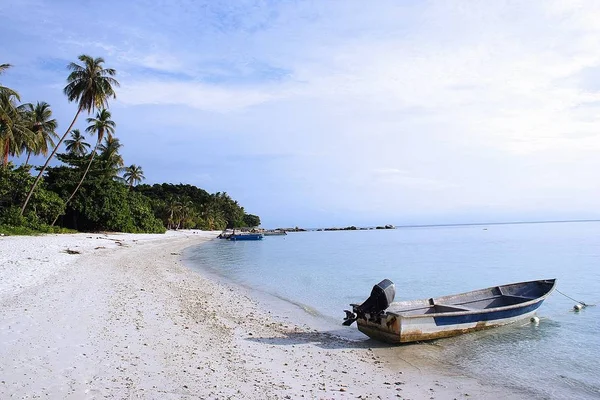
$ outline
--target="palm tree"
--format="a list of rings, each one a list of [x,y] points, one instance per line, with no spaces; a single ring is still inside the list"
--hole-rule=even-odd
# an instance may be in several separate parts
[[[79,129],[75,129],[71,131],[71,139],[65,140],[66,148],[67,152],[77,156],[84,156],[87,152],[91,145],[84,141],[85,137],[81,133]]]
[[[16,105],[17,96],[5,92],[0,94],[0,153],[3,159],[2,164],[4,168],[7,165],[9,156],[19,156],[23,148],[32,148],[34,145],[34,133],[30,130],[31,125],[30,122],[32,118],[28,110],[29,104]]]
[[[17,92],[7,87],[0,85],[0,95],[4,94],[8,96],[15,96],[20,102],[20,100],[19,96]],[[11,67],[11,66],[12,65],[4,63],[6,64],[0,64],[0,75],[6,71],[7,69]]]
[[[167,229],[173,229],[177,230],[179,228],[181,221],[181,216],[183,209],[183,203],[177,198],[174,197],[167,200],[165,207],[166,216],[167,222]]]
[[[124,179],[129,185],[129,191],[133,185],[142,181],[145,177],[141,166],[133,164],[130,166],[125,168]]]
[[[16,91],[0,85],[0,153],[3,159],[3,166],[7,165],[9,155],[16,155],[20,154],[23,143],[31,144],[33,134],[29,128],[28,123],[30,117],[27,111],[27,105],[17,106],[17,101],[21,101],[19,95]],[[0,75],[11,66],[8,64],[0,64]]]
[[[46,161],[35,180],[21,209],[21,215],[24,212],[33,192],[46,169],[50,161],[54,156],[58,148],[72,128],[81,112],[86,111],[90,113],[98,108],[106,108],[111,97],[116,98],[114,88],[119,86],[118,81],[111,77],[117,75],[114,69],[107,69],[103,68],[104,58],[93,58],[87,55],[80,55],[78,58],[83,64],[70,63],[67,68],[72,71],[67,78],[67,84],[63,91],[69,101],[76,101],[78,104],[78,108],[74,118]]]
[[[98,111],[95,118],[88,118],[87,122],[91,124],[86,129],[87,133],[97,133],[97,141],[95,147],[91,153],[90,159],[80,181],[65,203],[65,207],[75,195],[85,179],[95,157],[98,148],[104,138],[104,135],[107,134],[107,140],[112,138],[112,134],[114,134],[116,123],[110,119],[112,114],[105,109]],[[53,226],[60,215],[57,215],[57,216],[52,224]]]
[[[17,109],[16,100],[19,100],[18,94],[11,94],[2,87],[0,90],[0,154],[2,154],[3,164],[4,166],[8,161],[8,157],[10,150],[11,143],[14,139],[13,127],[14,123],[17,118]]]
[[[123,171],[124,161],[119,151],[123,147],[119,139],[111,136],[112,137],[106,137],[104,143],[99,146],[100,154],[99,156],[103,163],[103,168],[106,176],[118,180],[124,180],[117,174]]]
[[[56,119],[51,119],[52,115],[52,111],[49,104],[45,102],[38,102],[35,106],[28,104],[28,111],[31,117],[31,125],[30,129],[34,134],[34,147],[29,147],[25,146],[24,150],[27,151],[27,158],[25,164],[28,164],[32,152],[37,155],[40,154],[47,156],[49,147],[55,147],[54,140],[59,137],[55,132],[57,125]]]
[[[97,142],[95,146],[94,151],[95,152],[101,144],[106,133],[107,139],[111,139],[114,133],[116,125],[114,121],[111,120],[112,115],[107,109],[103,109],[96,113],[96,118],[88,118],[87,122],[91,124],[86,129],[86,133],[93,134],[95,133],[97,136]]]

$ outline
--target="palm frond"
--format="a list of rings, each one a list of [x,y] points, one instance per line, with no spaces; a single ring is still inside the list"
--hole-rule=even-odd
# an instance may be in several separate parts
[[[111,77],[117,74],[113,68],[103,69],[104,58],[93,58],[87,55],[81,55],[77,58],[83,63],[81,65],[73,62],[68,64],[67,68],[72,71],[67,78],[67,84],[63,90],[69,101],[77,101],[81,110],[85,110],[89,113],[98,108],[107,108],[109,98],[117,98],[113,87],[120,87],[119,82]]]

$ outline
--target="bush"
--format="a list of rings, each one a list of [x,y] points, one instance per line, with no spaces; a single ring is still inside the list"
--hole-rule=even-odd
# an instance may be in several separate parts
[[[160,220],[156,218],[152,212],[149,199],[141,194],[130,192],[124,184],[111,179],[95,176],[89,173],[88,178],[83,183],[78,192],[67,207],[66,212],[61,221],[61,225],[83,231],[109,231],[135,233],[164,233],[165,229]],[[60,193],[69,193],[72,189],[72,179],[68,179],[73,175],[72,169],[63,167],[49,169],[49,179],[52,189]]]
[[[26,197],[29,188],[33,185],[34,179],[30,174],[30,170],[28,166],[22,166],[15,168],[11,164],[4,168],[0,168],[0,224],[15,227],[24,227],[35,231],[41,229],[46,230],[50,227],[43,227],[52,222],[55,216],[64,211],[65,205],[63,200],[54,192],[47,190],[46,186],[43,181],[35,191],[32,197],[24,215],[21,215],[21,207]]]
[[[12,205],[6,208],[5,208],[0,211],[0,224],[10,226],[16,227],[23,226],[28,226],[27,218],[21,215],[21,209],[17,206]]]

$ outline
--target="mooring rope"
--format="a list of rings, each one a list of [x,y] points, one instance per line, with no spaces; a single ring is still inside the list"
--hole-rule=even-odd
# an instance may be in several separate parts
[[[586,304],[585,302],[579,301],[561,292],[560,290],[556,289],[555,289],[557,292],[566,297],[576,302],[577,303],[581,304],[583,307],[594,306],[594,304]]]

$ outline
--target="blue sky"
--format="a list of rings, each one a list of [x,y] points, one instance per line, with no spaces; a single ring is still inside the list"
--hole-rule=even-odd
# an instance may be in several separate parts
[[[212,192],[227,191],[250,212],[260,215],[265,226],[308,226],[398,224],[585,218],[599,218],[600,156],[600,2],[559,1],[506,2],[502,1],[377,1],[129,1],[3,0],[0,4],[0,62],[15,65],[2,78],[2,83],[19,91],[24,101],[47,101],[52,105],[61,129],[66,128],[77,108],[61,95],[67,74],[65,65],[81,54],[104,57],[107,66],[117,69],[121,86],[111,106],[126,163],[142,165],[149,183],[191,183]],[[77,126],[86,127],[82,117]]]

